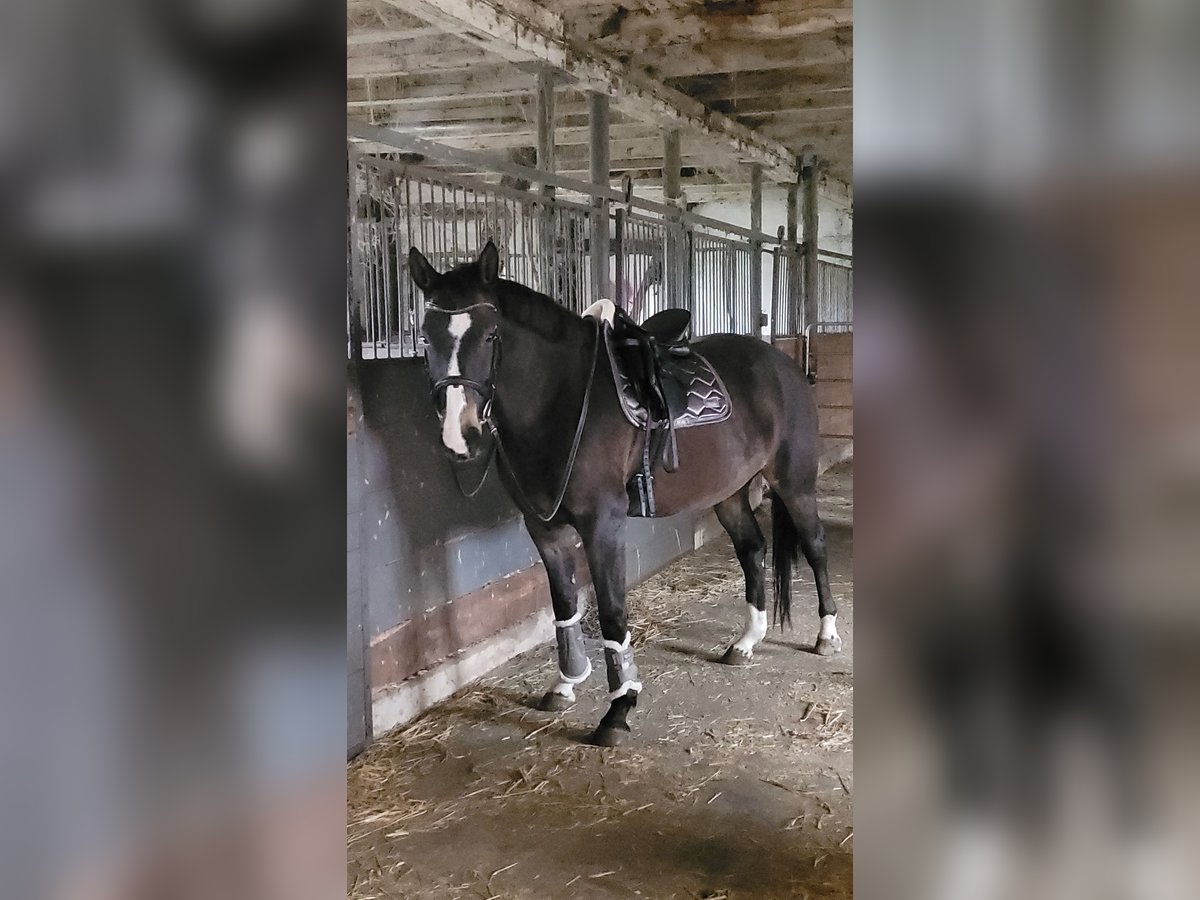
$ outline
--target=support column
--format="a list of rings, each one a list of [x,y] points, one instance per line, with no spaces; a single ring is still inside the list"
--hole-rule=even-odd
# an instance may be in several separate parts
[[[591,184],[606,190],[610,187],[609,179],[610,161],[609,97],[604,93],[589,92],[590,157]],[[609,199],[605,197],[593,197],[591,252],[593,301],[612,296],[609,272]]]
[[[799,236],[798,229],[800,186],[798,182],[788,185],[787,191],[786,228],[785,237],[789,251],[785,295],[780,307],[787,310],[781,317],[787,327],[786,334],[797,334],[800,330],[800,323],[803,315],[802,302],[802,284],[801,271],[802,261],[798,248]]]
[[[546,67],[538,70],[536,103],[537,143],[536,167],[541,171],[552,173],[556,171],[555,152],[555,88],[556,74]],[[537,245],[540,281],[538,287],[543,292],[567,300],[561,293],[561,283],[557,270],[560,239],[553,207],[547,202],[541,210],[539,226],[541,233]],[[553,184],[542,182],[541,187],[542,196],[548,201],[553,201],[556,189]]]
[[[540,69],[537,76],[536,118],[537,124],[537,168],[548,173],[556,172],[555,156],[555,76],[549,69]],[[551,184],[543,183],[540,190],[544,196],[553,197],[556,188]]]
[[[819,225],[818,218],[818,183],[819,167],[818,162],[812,155],[806,154],[803,161],[801,170],[803,234],[804,242],[804,260],[803,323],[804,328],[817,322],[818,248]]]
[[[675,226],[668,229],[666,245],[666,270],[663,274],[666,300],[669,307],[687,307],[685,288],[686,282],[686,261],[684,257],[685,246],[679,228]],[[667,205],[679,209],[682,204],[681,177],[681,138],[679,129],[671,129],[664,134],[664,151],[663,174],[665,200]]]
[[[751,170],[750,227],[756,236],[751,239],[751,302],[752,318],[750,324],[754,334],[761,337],[763,313],[762,266],[762,242],[757,236],[762,230],[762,165],[753,164]]]

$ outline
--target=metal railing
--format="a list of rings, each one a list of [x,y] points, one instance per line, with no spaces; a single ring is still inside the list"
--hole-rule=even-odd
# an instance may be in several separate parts
[[[612,298],[638,321],[671,306],[685,306],[693,312],[692,336],[729,332],[762,336],[762,313],[770,312],[770,335],[802,334],[803,246],[765,235],[634,197],[628,180],[622,193],[508,165],[503,167],[501,184],[416,163],[351,152],[350,185],[348,332],[350,353],[358,343],[363,360],[420,356],[424,299],[408,277],[408,248],[416,245],[439,271],[476,258],[489,238],[500,248],[502,274],[581,312],[595,300],[592,267],[593,197],[614,198],[609,219],[609,276]],[[846,264],[820,261],[818,320],[845,321],[850,318],[850,274]],[[558,195],[512,185],[516,171],[560,184]],[[754,285],[754,253],[763,254],[764,285]],[[444,161],[448,166],[463,165],[451,157]],[[590,196],[574,188],[590,188]]]
[[[817,283],[816,324],[831,326],[823,330],[847,331],[852,330],[853,314],[853,271],[849,262],[826,259],[819,259],[817,267]]]

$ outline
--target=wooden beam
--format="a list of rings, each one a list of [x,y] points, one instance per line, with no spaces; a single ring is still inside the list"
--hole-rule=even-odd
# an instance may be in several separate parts
[[[806,91],[777,91],[767,95],[742,98],[733,98],[711,101],[711,107],[731,116],[740,117],[755,114],[800,110],[826,110],[831,109],[852,110],[853,93],[851,88],[844,88],[813,93]]]
[[[396,132],[413,134],[454,146],[483,149],[494,148],[498,150],[516,147],[537,147],[536,124],[523,118],[499,122],[492,121],[436,124],[412,124],[393,128]],[[585,126],[559,127],[556,131],[556,142],[559,149],[569,145],[588,146],[590,142],[589,128]],[[610,133],[615,137],[661,141],[660,137],[651,128],[639,123],[610,126]],[[366,117],[360,117],[360,121],[367,121]]]
[[[575,35],[580,39],[626,53],[639,53],[662,48],[674,44],[693,44],[710,41],[779,41],[824,32],[852,25],[852,11],[847,3],[835,8],[779,10],[767,13],[728,12],[701,7],[693,12],[681,12],[674,8],[652,10],[620,8],[572,20]]]
[[[347,58],[347,73],[348,77],[409,75],[432,71],[468,70],[495,62],[486,52],[477,49],[466,48],[449,52],[425,55],[419,54],[381,55]]]
[[[849,106],[820,109],[789,109],[737,115],[738,119],[755,128],[764,129],[770,126],[779,126],[791,129],[801,126],[820,125],[850,125],[853,118],[853,110]]]
[[[519,56],[542,61],[565,71],[581,87],[610,95],[622,110],[663,127],[674,127],[701,132],[743,162],[757,162],[783,183],[794,179],[796,174],[794,155],[786,146],[761,137],[752,130],[724,115],[707,110],[701,103],[648,76],[610,54],[591,48],[581,48],[568,39],[568,27],[562,16],[529,0],[391,0],[392,4],[429,23],[454,30],[465,27],[491,38],[489,49],[510,58]]]
[[[438,34],[437,30],[426,24],[415,28],[401,29],[364,29],[352,31],[347,34],[347,46],[356,46],[383,44],[429,37]]]
[[[604,197],[594,197],[593,204],[591,252],[593,300],[612,296],[609,274],[609,201]],[[590,135],[590,164],[592,185],[609,184],[609,155],[610,151],[609,104],[608,94],[594,92],[589,95],[591,110]]]
[[[645,69],[657,78],[663,79],[704,74],[737,72],[747,70],[792,69],[800,62],[810,65],[849,65],[853,62],[850,29],[839,29],[828,33],[769,43],[756,40],[717,40],[688,45],[652,49],[631,59],[632,64]]]
[[[529,94],[529,75],[515,70],[508,62],[473,67],[469,69],[387,76],[350,76],[347,80],[347,101],[368,100],[368,85],[372,97],[386,101],[417,104],[453,98],[464,100],[482,99],[504,96]]]
[[[853,85],[851,66],[844,63],[817,65],[805,65],[802,60],[795,60],[796,64],[790,67],[755,71],[740,70],[735,73],[720,73],[673,79],[671,85],[705,102],[775,96],[781,93],[815,94],[822,91],[851,89]]]

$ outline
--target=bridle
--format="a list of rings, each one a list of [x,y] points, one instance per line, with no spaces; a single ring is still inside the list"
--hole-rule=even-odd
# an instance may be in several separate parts
[[[449,386],[460,386],[471,389],[483,399],[482,424],[490,424],[491,414],[495,393],[495,379],[500,365],[500,337],[498,332],[488,340],[492,343],[492,357],[487,378],[482,382],[460,375],[447,375],[433,383],[432,392],[435,403],[441,408],[444,394]],[[453,315],[479,308],[487,308],[498,314],[498,308],[490,302],[482,302],[458,309],[449,309],[433,305],[427,305],[426,309]],[[428,359],[426,355],[425,364],[428,375]]]
[[[434,401],[439,409],[443,408],[443,396],[448,387],[459,386],[473,390],[484,402],[480,423],[491,433],[493,439],[488,449],[481,478],[471,491],[464,490],[456,467],[452,466],[452,473],[458,488],[464,497],[472,498],[478,494],[486,481],[493,455],[498,451],[509,472],[510,479],[518,496],[518,503],[543,522],[551,521],[560,510],[570,480],[590,407],[590,399],[603,325],[596,319],[595,341],[579,418],[564,470],[561,484],[550,511],[546,513],[539,511],[520,485],[514,468],[505,450],[492,416],[496,390],[495,382],[501,362],[501,339],[498,331],[489,339],[493,345],[492,356],[486,380],[480,381],[460,375],[447,375],[433,382],[432,391]],[[450,309],[430,304],[425,309],[453,315],[478,308],[487,308],[499,314],[498,306],[489,302],[480,302],[466,307]],[[428,356],[424,361],[428,375]]]

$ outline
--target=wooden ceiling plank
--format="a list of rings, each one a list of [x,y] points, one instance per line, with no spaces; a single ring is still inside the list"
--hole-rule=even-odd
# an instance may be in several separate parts
[[[574,78],[578,87],[601,91],[614,98],[620,108],[636,117],[659,123],[660,127],[678,127],[706,134],[712,141],[721,143],[737,160],[760,163],[777,179],[788,183],[798,175],[794,153],[781,143],[765,139],[729,117],[707,110],[700,102],[649,77],[611,55],[595,49],[576,46],[567,36],[567,26],[562,16],[529,0],[388,0],[401,9],[429,23],[453,29],[465,26],[493,38],[489,48],[547,63],[561,69]]]

